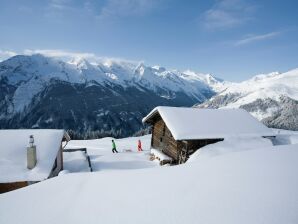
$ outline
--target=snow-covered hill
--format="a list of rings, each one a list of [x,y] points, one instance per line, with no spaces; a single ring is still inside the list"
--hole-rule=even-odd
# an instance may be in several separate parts
[[[198,102],[202,102],[214,95],[216,90],[211,85],[217,86],[222,81],[209,75],[198,74],[193,72],[180,72],[176,70],[168,70],[159,66],[147,66],[142,63],[135,63],[117,60],[102,61],[104,60],[90,62],[83,58],[74,58],[69,61],[46,57],[39,54],[29,56],[18,55],[0,63],[0,128],[17,128],[21,127],[32,128],[61,128],[74,130],[77,134],[97,131],[97,135],[105,135],[124,136],[131,135],[142,127],[141,120],[152,108],[159,105],[190,106]]]
[[[283,128],[287,129],[298,130],[298,68],[284,73],[273,72],[275,73],[258,75],[246,81],[239,83],[229,83],[224,90],[217,95],[197,107],[220,108],[242,108],[248,111],[257,118],[272,127]]]
[[[110,139],[87,141],[74,141],[73,145],[83,146],[91,150],[94,158],[93,165],[97,164],[99,172],[91,172],[66,174],[14,191],[0,195],[0,223],[63,223],[67,224],[84,223],[128,223],[132,224],[147,223],[178,224],[182,223],[235,224],[262,224],[266,223],[275,224],[290,224],[298,222],[298,178],[297,173],[298,155],[297,144],[273,146],[268,139],[257,138],[241,139],[235,138],[204,147],[191,161],[183,165],[167,167],[156,167],[149,160],[145,161],[145,154],[134,152],[112,154],[110,147]],[[121,140],[121,144],[136,146],[137,139],[130,138]],[[148,142],[150,145],[150,138],[146,138]]]

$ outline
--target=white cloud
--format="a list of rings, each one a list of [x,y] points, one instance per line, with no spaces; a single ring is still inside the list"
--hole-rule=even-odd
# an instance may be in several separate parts
[[[71,8],[71,0],[50,0],[49,3],[49,7],[53,9],[59,10],[63,10],[66,9]]]
[[[89,59],[96,58],[95,54],[91,53],[69,52],[71,51],[58,50],[40,49],[33,50],[29,49],[27,49],[23,51],[23,54],[27,55],[40,54],[50,57],[68,58],[84,58]]]
[[[251,35],[247,37],[237,41],[236,42],[234,45],[237,46],[248,44],[253,42],[265,40],[273,38],[281,34],[281,32],[272,32],[268,33],[259,35]]]
[[[89,0],[80,1],[76,2],[73,0],[49,0],[44,10],[44,14],[45,18],[52,22],[59,23],[57,24],[73,23],[73,19],[87,17],[85,18],[92,16],[93,19],[95,19],[95,15],[94,15],[92,10],[92,6]]]
[[[7,59],[13,56],[17,55],[17,53],[12,51],[4,51],[0,50],[0,61],[6,60]]]
[[[202,20],[202,24],[204,28],[211,29],[217,29],[230,28],[238,26],[252,19],[252,14],[254,13],[256,6],[247,4],[244,0],[219,0],[208,10],[203,14]]]
[[[155,9],[159,2],[158,0],[107,0],[107,2],[102,8],[100,13],[98,17],[100,19],[115,17],[134,16],[144,15],[145,14]]]
[[[50,0],[46,6],[44,16],[52,22],[61,23],[67,23],[69,20],[69,18],[90,18],[96,21],[111,21],[114,19],[133,16],[140,16],[145,15],[151,12],[156,9],[161,5],[160,3],[167,0],[108,0],[102,1],[84,0],[77,2],[73,0]]]
[[[77,60],[80,59],[86,59],[91,63],[95,63],[100,62],[105,64],[118,63],[136,64],[140,63],[140,61],[124,59],[122,58],[108,57],[96,56],[98,55],[92,53],[74,52],[57,49],[53,50],[54,49],[36,49],[34,50],[30,49],[26,49],[21,52],[9,51],[4,51],[0,50],[0,62],[9,58],[16,55],[28,55],[41,54],[48,57],[52,57],[60,59],[64,61],[69,61],[73,59]]]

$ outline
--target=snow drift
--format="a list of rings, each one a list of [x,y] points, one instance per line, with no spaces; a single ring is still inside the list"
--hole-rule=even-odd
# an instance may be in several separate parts
[[[128,171],[67,174],[6,194],[0,195],[0,223],[30,223],[109,223],[172,223],[191,223],[252,224],[259,224],[263,223],[282,224],[298,223],[298,175],[297,171],[298,157],[297,145],[288,145],[286,146],[273,146],[269,149],[261,147],[255,150],[242,151],[237,153],[231,153],[179,166],[155,169],[132,170]]]

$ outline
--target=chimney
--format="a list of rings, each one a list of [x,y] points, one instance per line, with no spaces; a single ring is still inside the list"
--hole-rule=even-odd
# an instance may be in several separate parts
[[[36,165],[37,161],[36,152],[36,146],[34,144],[34,139],[33,135],[30,135],[29,140],[29,146],[27,148],[27,168],[29,169],[33,169]]]

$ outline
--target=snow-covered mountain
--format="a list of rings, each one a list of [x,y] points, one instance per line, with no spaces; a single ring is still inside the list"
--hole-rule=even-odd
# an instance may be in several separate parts
[[[239,83],[233,83],[224,81],[209,74],[202,74],[188,70],[183,72],[175,70],[169,70],[160,66],[148,66],[143,63],[139,63],[115,60],[107,60],[89,61],[83,58],[73,58],[68,61],[36,54],[37,55],[18,55],[0,63],[0,128],[62,128],[71,130],[70,132],[79,137],[98,137],[109,135],[120,137],[131,135],[143,129],[141,119],[156,106],[164,105],[173,106],[191,106],[195,104],[199,107],[224,108],[244,108],[266,124],[273,127],[298,130],[298,69],[283,73],[274,73],[258,75],[246,81]]]
[[[0,63],[0,128],[63,128],[73,130],[76,134],[83,133],[101,135],[127,136],[133,134],[142,127],[141,118],[145,115],[154,107],[158,105],[190,106],[198,102],[202,102],[213,96],[222,81],[210,75],[205,75],[189,71],[185,72],[174,70],[168,70],[159,66],[147,66],[142,63],[135,63],[123,61],[101,61],[91,62],[82,58],[74,58],[69,61],[46,57],[39,54],[29,56],[18,55]]]
[[[283,73],[273,72],[275,73],[264,74],[258,75],[246,81],[239,83],[229,83],[224,90],[201,105],[197,105],[198,107],[219,108],[242,108],[248,111],[257,118],[269,126],[279,128],[298,130],[298,69],[296,69]]]

